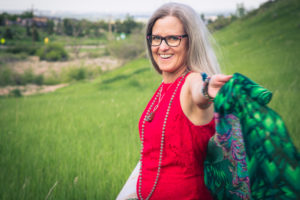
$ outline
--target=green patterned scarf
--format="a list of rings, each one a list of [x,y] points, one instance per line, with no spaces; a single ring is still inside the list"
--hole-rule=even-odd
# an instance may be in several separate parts
[[[220,90],[214,101],[216,124],[216,133],[211,139],[208,145],[208,152],[205,164],[205,183],[216,199],[300,199],[300,157],[289,136],[283,121],[278,114],[266,106],[271,99],[272,95],[269,91],[255,83],[243,75],[236,73],[231,80],[226,83]]]

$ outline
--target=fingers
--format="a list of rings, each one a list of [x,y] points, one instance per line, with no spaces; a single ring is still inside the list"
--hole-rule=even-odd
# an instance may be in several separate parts
[[[219,88],[221,87],[232,78],[232,75],[228,75],[218,74],[217,75],[213,75],[210,82],[210,86],[213,88]]]
[[[219,74],[217,75],[216,76],[216,81],[222,82],[226,82],[230,80],[233,76],[231,75],[227,75]]]
[[[211,81],[212,81],[216,84],[224,84],[230,80],[233,76],[232,75],[228,75],[219,74],[212,76]]]
[[[213,75],[211,78],[208,88],[208,93],[210,96],[214,98],[222,86],[227,82],[234,76],[230,75],[216,74],[218,75]]]

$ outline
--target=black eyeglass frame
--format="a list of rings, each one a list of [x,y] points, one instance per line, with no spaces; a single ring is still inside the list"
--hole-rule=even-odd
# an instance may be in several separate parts
[[[188,37],[188,35],[186,34],[182,35],[171,35],[164,37],[157,35],[147,35],[147,39],[150,45],[153,46],[160,46],[163,40],[164,40],[167,45],[171,47],[176,47],[180,45],[182,37],[183,38]],[[175,46],[171,45],[168,44],[167,39],[169,37],[178,37],[179,39],[179,44]],[[152,36],[157,36],[161,38],[160,43],[157,45],[152,45]]]

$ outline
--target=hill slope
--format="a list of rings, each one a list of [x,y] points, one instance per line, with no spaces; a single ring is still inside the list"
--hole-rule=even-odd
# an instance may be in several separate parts
[[[256,11],[256,15],[248,16],[233,23],[224,29],[215,33],[214,36],[221,48],[222,56],[221,63],[225,68],[225,72],[230,74],[236,72],[244,74],[273,92],[273,99],[269,105],[278,112],[283,118],[298,148],[300,147],[300,140],[295,137],[300,134],[300,128],[296,126],[300,119],[300,108],[297,103],[300,98],[300,28],[300,0],[278,0],[266,8],[262,8]]]

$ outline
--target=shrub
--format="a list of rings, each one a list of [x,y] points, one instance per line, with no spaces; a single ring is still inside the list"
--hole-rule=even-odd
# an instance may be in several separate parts
[[[38,85],[42,85],[44,83],[44,79],[43,75],[35,75],[31,69],[26,70],[23,74],[12,71],[11,69],[7,67],[4,67],[0,69],[0,86],[13,85],[24,85],[29,83],[33,83]]]
[[[18,89],[13,89],[15,90],[11,90],[9,94],[9,96],[17,97],[21,97],[22,95],[21,91]]]
[[[40,48],[37,52],[37,54],[41,60],[54,61],[58,61],[67,60],[68,56],[68,55],[63,46],[58,44],[48,44]]]
[[[37,50],[39,47],[40,46],[34,45],[18,44],[13,46],[12,46],[8,48],[7,48],[6,52],[16,54],[24,53],[28,55],[35,55]]]
[[[36,75],[33,80],[33,84],[34,83],[38,85],[42,85],[44,82],[44,77],[41,73],[40,75]]]
[[[87,74],[87,69],[83,67],[78,67],[80,68],[71,68],[68,73],[68,79],[71,80],[82,80],[86,78],[88,73]]]
[[[105,54],[104,52],[99,51],[97,52],[88,52],[87,56],[88,54],[88,58],[98,58]]]
[[[13,37],[13,33],[11,29],[10,28],[6,28],[5,32],[4,33],[4,38],[9,39],[13,39],[14,35]]]
[[[52,76],[47,76],[47,81],[45,82],[49,83],[49,78],[50,80],[51,81],[57,81],[60,83],[64,83],[74,81],[78,81],[86,79],[92,79],[98,76],[103,73],[103,72],[100,66],[94,66],[83,65],[79,66],[70,66],[66,68],[63,69],[59,74],[60,75]]]
[[[12,72],[10,68],[6,67],[2,67],[4,68],[0,68],[0,85],[3,86],[13,84],[12,76]]]
[[[16,85],[25,85],[26,83],[26,81],[23,75],[18,73],[12,73],[11,75],[13,76],[11,77],[13,81],[13,84]]]
[[[44,78],[42,74],[38,75],[36,75],[34,74],[32,69],[29,69],[25,70],[25,71],[23,75],[21,75],[23,78],[23,82],[24,84],[33,83],[38,85],[42,85],[43,83]]]
[[[54,71],[50,71],[52,72],[44,78],[43,83],[46,85],[53,85],[58,84],[62,82],[61,79],[61,75]]]
[[[62,54],[61,56],[60,52],[56,51],[51,51],[46,54],[45,55],[45,60],[50,61],[57,61],[62,60]]]
[[[0,64],[10,62],[24,60],[28,57],[28,55],[24,53],[17,54],[7,53],[0,53]]]
[[[88,72],[88,78],[94,78],[98,76],[103,73],[103,71],[101,67],[99,66],[97,67],[91,68],[87,68],[89,69]]]
[[[212,32],[219,30],[226,27],[227,26],[232,22],[237,19],[236,16],[232,15],[233,16],[226,17],[222,15],[219,15],[217,19],[213,22],[209,24],[208,25],[208,29]]]
[[[32,69],[27,69],[26,71],[25,69],[23,76],[23,80],[24,84],[28,83],[32,83],[35,77],[35,76]]]

